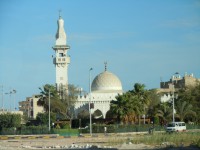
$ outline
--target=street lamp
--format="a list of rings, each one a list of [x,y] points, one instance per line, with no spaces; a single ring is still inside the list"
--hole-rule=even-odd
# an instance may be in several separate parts
[[[11,102],[12,104],[11,99],[11,94],[13,94],[13,91],[12,91],[5,93],[6,95],[9,94],[10,107],[9,111],[10,110],[11,112]]]
[[[2,111],[4,111],[4,94],[3,89],[3,85],[1,86],[2,90],[1,88],[2,92]]]
[[[172,78],[172,96],[173,110],[173,122],[175,122],[175,117],[174,116],[175,112],[174,103],[174,96],[175,98],[174,94],[175,90],[174,81],[173,83],[174,78]],[[180,73],[176,72],[175,75],[176,73],[176,75]]]
[[[49,93],[49,132],[50,130],[50,88],[49,91],[48,95]]]
[[[175,122],[174,113],[174,84],[172,80],[172,92],[173,92],[172,96],[173,108],[173,122]]]
[[[91,72],[93,69],[94,68],[90,68],[89,73],[89,95],[90,93],[89,98],[89,107],[90,121],[90,134],[92,137],[92,123],[91,110]]]
[[[16,95],[15,95],[17,91],[13,89],[12,93],[14,94],[14,111],[16,111],[16,104],[15,106],[16,102]]]
[[[144,108],[144,121],[143,119],[145,125],[145,121],[146,120],[145,116],[146,118],[145,113],[145,105]]]

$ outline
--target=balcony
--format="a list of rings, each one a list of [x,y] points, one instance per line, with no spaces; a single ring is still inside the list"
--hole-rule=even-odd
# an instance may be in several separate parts
[[[70,57],[57,57],[53,59],[53,63],[56,64],[69,64],[70,62]]]

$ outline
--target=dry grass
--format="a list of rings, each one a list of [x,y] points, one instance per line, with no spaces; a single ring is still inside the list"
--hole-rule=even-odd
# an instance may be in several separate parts
[[[195,145],[199,145],[200,141],[200,132],[194,133],[190,133],[184,132],[186,133],[170,133],[172,134],[164,133],[156,133],[152,135],[147,134],[143,135],[136,135],[121,137],[115,137],[109,138],[107,142],[108,142],[109,145],[113,145],[127,143],[132,142],[130,143],[137,144],[141,144],[141,143],[149,145],[161,145],[164,143],[172,143],[170,144],[174,146],[178,146],[182,145],[184,146]]]

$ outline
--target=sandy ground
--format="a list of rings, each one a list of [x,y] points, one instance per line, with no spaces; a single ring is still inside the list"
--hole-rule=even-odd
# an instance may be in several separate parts
[[[62,149],[79,149],[81,148],[86,149],[90,148],[91,149],[103,149],[118,150],[116,149],[123,150],[133,150],[137,149],[140,150],[157,149],[161,149],[166,150],[166,145],[153,146],[142,144],[133,144],[129,142],[123,143],[118,142],[121,140],[128,137],[108,137],[104,136],[106,137],[76,137],[66,138],[58,139],[60,138],[40,139],[22,139],[4,140],[0,140],[0,150],[21,150],[36,149],[40,149],[44,150],[45,149],[57,149],[55,150]],[[183,147],[181,148],[167,148],[167,150],[179,150],[177,149],[186,150],[198,150],[198,148],[187,147]],[[116,140],[116,142],[112,141]],[[90,146],[94,145],[93,146],[93,147]]]
[[[87,148],[93,148],[91,147],[93,144],[93,147],[104,149],[153,149],[154,147],[149,146],[142,144],[138,144],[126,143],[122,144],[118,143],[111,143],[110,141],[116,138],[117,137],[101,137],[103,138],[97,137],[76,137],[72,138],[67,138],[61,139],[57,138],[53,139],[29,139],[1,140],[0,143],[0,150],[13,150],[32,149],[46,149],[55,148],[59,149],[60,148],[67,149],[71,148],[72,149],[76,149],[81,147],[86,149]]]

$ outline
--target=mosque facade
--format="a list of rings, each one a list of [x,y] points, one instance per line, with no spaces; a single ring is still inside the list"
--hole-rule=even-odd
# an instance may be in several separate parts
[[[116,100],[116,98],[115,98],[118,94],[122,94],[122,86],[121,82],[117,76],[107,70],[107,62],[105,65],[105,70],[101,73],[96,76],[92,82],[90,89],[91,89],[89,93],[83,96],[79,95],[75,104],[73,110],[72,109],[75,118],[81,113],[84,111],[88,111],[89,112],[90,107],[91,109],[91,114],[92,114],[96,111],[100,111],[102,115],[101,116],[101,117],[106,118],[106,114],[110,109],[110,103],[112,100]],[[57,90],[60,94],[63,91],[67,92],[68,86],[68,66],[70,62],[70,57],[67,56],[67,51],[69,50],[69,46],[67,44],[67,37],[64,28],[64,20],[63,20],[60,15],[59,18],[57,22],[58,23],[58,27],[56,35],[56,43],[54,47],[53,48],[55,51],[55,57],[53,63],[55,64],[56,70],[56,84]]]
[[[91,111],[92,115],[95,111],[99,111],[101,112],[101,116],[98,117],[101,117],[106,118],[106,115],[107,113],[110,109],[110,103],[112,100],[116,100],[116,96],[119,94],[122,94],[123,90],[122,91],[122,86],[121,82],[118,77],[114,74],[108,71],[107,72],[107,67],[105,67],[105,70],[96,76],[92,82],[91,88],[91,92],[85,96],[78,96],[77,102],[75,104],[74,109],[75,117],[77,117],[79,113],[81,113],[85,110],[89,110],[89,106],[90,102],[92,104]]]

